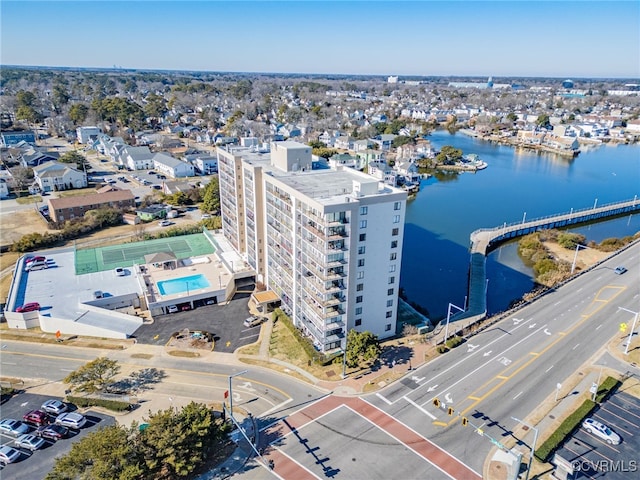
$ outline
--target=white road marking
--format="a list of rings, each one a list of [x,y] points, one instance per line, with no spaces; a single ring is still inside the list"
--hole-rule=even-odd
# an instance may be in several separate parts
[[[574,350],[581,344],[577,344],[571,349]]]
[[[453,402],[453,400],[450,393],[446,393],[444,398],[447,403],[452,404]]]
[[[389,405],[393,405],[393,403],[389,400],[383,396],[379,393],[376,393],[377,398],[378,397]]]
[[[544,372],[547,373],[553,368],[553,365],[552,365]]]
[[[403,396],[404,399],[413,406],[433,420],[437,420],[435,416],[407,397]]]
[[[489,356],[492,352],[492,350],[488,350],[490,351],[484,353],[483,355],[484,357]]]
[[[602,326],[602,324],[601,324],[597,326],[596,329],[597,330],[601,328]]]
[[[522,396],[523,391],[520,392],[512,399],[516,400],[521,394]]]

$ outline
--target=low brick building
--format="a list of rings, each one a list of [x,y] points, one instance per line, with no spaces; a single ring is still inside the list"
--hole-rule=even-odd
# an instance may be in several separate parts
[[[133,193],[129,190],[118,190],[87,195],[73,196],[52,199],[48,199],[49,209],[49,214],[52,221],[56,223],[62,223],[65,221],[84,216],[87,211],[107,207],[123,210],[135,207],[135,201]]]

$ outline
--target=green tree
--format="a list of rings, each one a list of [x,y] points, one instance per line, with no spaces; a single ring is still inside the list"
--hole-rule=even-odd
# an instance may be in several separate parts
[[[353,368],[359,365],[361,361],[373,361],[377,360],[381,352],[381,348],[379,342],[378,337],[369,331],[359,332],[354,329],[348,331],[347,338],[346,363],[348,367]]]
[[[220,210],[220,205],[219,182],[218,177],[212,177],[210,181],[204,189],[203,200],[201,205],[201,209],[206,212],[213,213],[217,214]]]
[[[150,415],[147,426],[138,436],[136,446],[143,458],[147,473],[146,477],[156,479],[169,479],[186,477],[196,469],[213,450],[217,448],[226,437],[226,431],[215,420],[211,411],[205,405],[192,402],[178,412],[173,409],[162,410]]]
[[[550,119],[549,115],[545,114],[540,114],[536,120],[536,124],[541,127],[548,127],[550,124]]]
[[[87,117],[89,111],[89,107],[82,103],[76,103],[71,106],[69,110],[69,117],[72,121],[76,125],[84,122]]]
[[[435,158],[435,161],[440,164],[451,165],[461,160],[462,156],[462,151],[451,146],[446,145],[441,148],[441,150]]]
[[[30,105],[24,105],[17,108],[16,114],[16,119],[20,120],[24,120],[31,124],[40,123],[42,120],[42,115],[38,112]]]
[[[60,83],[56,83],[53,87],[53,91],[52,93],[54,106],[58,109],[64,105],[66,105],[71,97],[68,91],[66,86]]]
[[[153,117],[160,118],[167,112],[167,108],[165,99],[161,96],[154,93],[150,93],[146,98],[146,103],[144,107],[144,113],[149,117]]]
[[[512,112],[510,112],[507,116],[506,118],[511,122],[513,122],[517,121],[518,117],[516,113]]]
[[[71,150],[65,153],[59,157],[58,161],[62,163],[75,163],[77,168],[81,170],[86,169],[90,169],[91,167],[88,161],[83,155],[76,151]]]
[[[415,144],[415,140],[411,137],[399,135],[392,142],[392,146],[395,148],[408,144]]]
[[[16,94],[16,100],[18,107],[25,106],[33,106],[36,100],[36,96],[32,91],[19,90]]]
[[[103,391],[105,387],[111,383],[116,375],[121,371],[117,361],[109,359],[105,357],[99,357],[83,366],[71,373],[63,380],[65,384],[70,384],[74,390],[78,392],[93,393]]]
[[[137,433],[134,427],[129,428],[119,425],[110,425],[89,434],[78,442],[74,442],[69,453],[57,459],[52,470],[44,479],[48,480],[93,479],[136,480],[143,478],[145,469],[133,439]]]

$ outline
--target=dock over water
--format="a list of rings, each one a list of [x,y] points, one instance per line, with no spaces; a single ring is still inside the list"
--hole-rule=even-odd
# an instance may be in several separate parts
[[[565,228],[569,226],[608,219],[613,217],[636,213],[640,211],[640,201],[636,196],[631,200],[618,202],[577,210],[517,223],[507,224],[493,228],[479,229],[473,232],[470,237],[471,243],[470,251],[471,255],[468,292],[468,307],[466,311],[451,317],[451,321],[466,319],[480,320],[486,316],[487,302],[486,255],[500,244],[506,241],[541,230],[560,228]]]

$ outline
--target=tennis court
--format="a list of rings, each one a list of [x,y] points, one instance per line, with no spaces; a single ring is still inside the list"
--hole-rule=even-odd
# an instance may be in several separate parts
[[[182,259],[215,253],[215,248],[203,233],[182,236],[165,238],[118,245],[77,250],[75,256],[75,265],[76,275],[80,275],[113,269],[117,267],[127,267],[137,264],[144,264],[144,256],[162,252],[173,253],[177,259]]]

